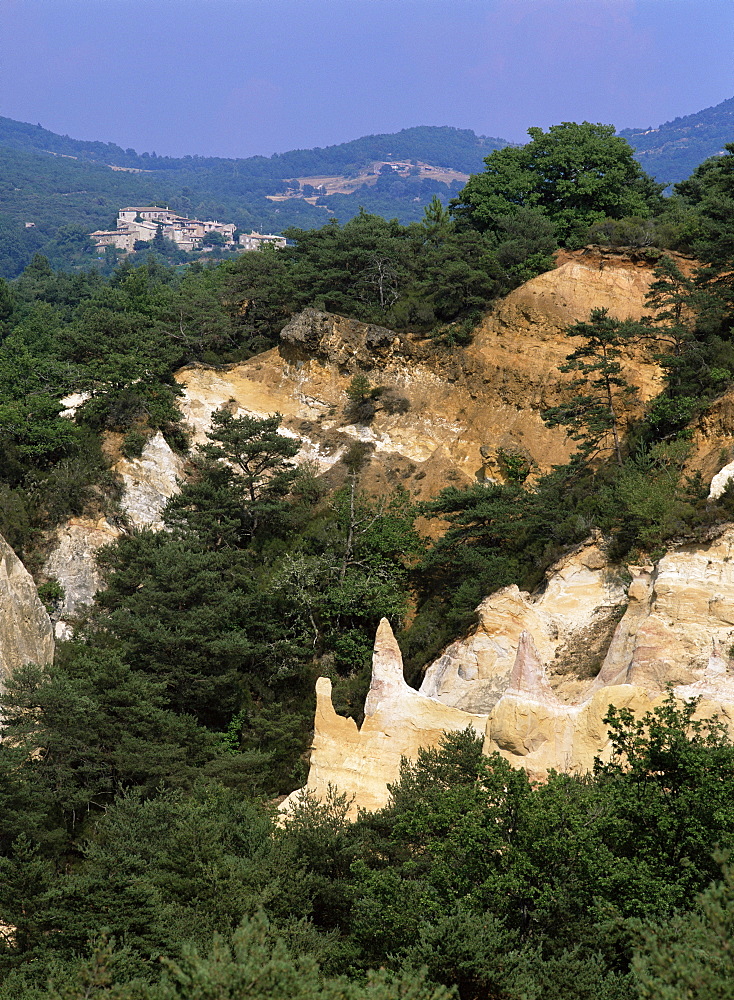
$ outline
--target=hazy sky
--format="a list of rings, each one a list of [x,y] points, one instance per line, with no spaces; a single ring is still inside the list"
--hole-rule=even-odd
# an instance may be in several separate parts
[[[613,123],[619,128],[655,125],[734,97],[734,0],[70,0],[0,0],[0,115],[34,123],[75,138],[98,139],[156,153],[241,156],[335,143],[364,135],[423,124],[472,128],[477,132],[523,142],[526,128],[573,120]]]

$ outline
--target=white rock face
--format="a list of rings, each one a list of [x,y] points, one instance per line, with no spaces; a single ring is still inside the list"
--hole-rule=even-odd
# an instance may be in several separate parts
[[[620,574],[611,572],[598,542],[592,542],[571,552],[550,569],[544,589],[532,596],[514,586],[507,587],[486,598],[478,608],[479,624],[471,635],[450,645],[441,657],[427,669],[420,692],[465,711],[488,713],[507,687],[522,631],[531,633],[544,662],[550,665],[579,655],[575,650],[586,649],[587,655],[594,642],[608,641],[616,616],[628,601]]]
[[[54,543],[43,567],[45,576],[57,579],[64,589],[65,597],[55,626],[56,638],[65,639],[72,635],[70,620],[92,601],[102,582],[96,560],[99,549],[115,540],[122,531],[105,518],[77,517],[65,522],[56,530]],[[123,479],[124,491],[121,504],[132,526],[136,528],[149,527],[157,530],[162,527],[161,513],[166,501],[178,491],[177,479],[182,476],[185,460],[173,451],[159,432],[148,439],[140,459],[119,459],[114,469]]]
[[[710,484],[709,499],[717,499],[721,497],[725,491],[727,486],[734,476],[734,462],[726,465],[718,472],[713,476]]]
[[[60,399],[60,403],[65,408],[60,412],[59,416],[69,419],[74,417],[79,407],[92,396],[89,392],[72,393]]]
[[[122,507],[135,528],[147,527],[159,530],[163,525],[160,515],[167,500],[179,491],[177,481],[183,474],[185,459],[173,451],[159,431],[147,440],[140,458],[131,459],[123,458],[116,463],[115,470],[123,479],[124,487]]]
[[[0,687],[12,669],[22,664],[31,662],[43,664],[53,661],[54,645],[52,624],[44,606],[40,600],[33,580],[21,561],[4,539],[0,536]]]
[[[57,579],[64,589],[65,595],[55,627],[56,637],[60,639],[70,638],[71,630],[68,621],[91,603],[101,583],[96,557],[98,550],[116,539],[121,532],[103,517],[96,520],[88,518],[72,518],[57,529],[55,543],[43,567],[43,572],[46,576]]]
[[[592,770],[596,756],[606,760],[612,752],[604,719],[610,704],[642,715],[662,703],[669,685],[677,699],[701,698],[696,717],[718,716],[734,736],[734,524],[710,541],[670,551],[654,566],[629,568],[633,577],[625,596],[619,572],[604,564],[602,551],[596,543],[580,547],[557,564],[540,593],[531,596],[509,587],[482,602],[479,627],[466,639],[453,644],[428,672],[420,693],[410,689],[403,679],[399,649],[385,622],[376,639],[372,682],[362,729],[333,711],[328,680],[320,679],[311,770],[307,788],[323,797],[330,784],[354,798],[352,810],[380,808],[388,799],[387,783],[397,779],[400,753],[414,760],[420,748],[437,744],[443,731],[485,726],[484,752],[497,752],[541,781],[550,769],[582,773]],[[572,698],[563,674],[552,673],[560,657],[585,663],[584,638],[592,639],[612,635],[601,668],[593,681],[576,681],[577,695]],[[464,711],[460,706],[484,704],[493,699],[485,713]]]

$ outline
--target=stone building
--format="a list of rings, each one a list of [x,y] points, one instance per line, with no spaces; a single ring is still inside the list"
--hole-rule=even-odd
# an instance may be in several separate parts
[[[239,245],[245,250],[259,250],[268,245],[272,245],[278,247],[285,247],[287,242],[285,237],[269,234],[261,234],[254,231],[249,234],[242,234],[239,238]]]
[[[209,234],[216,233],[224,237],[226,245],[231,247],[235,245],[234,239],[235,225],[219,223],[215,220],[204,221],[179,215],[169,209],[156,206],[130,206],[119,210],[116,230],[98,231],[90,234],[99,250],[107,246],[114,246],[125,251],[132,251],[136,241],[152,241],[160,225],[164,237],[172,241],[181,249],[188,251],[200,248],[206,244],[206,238]]]

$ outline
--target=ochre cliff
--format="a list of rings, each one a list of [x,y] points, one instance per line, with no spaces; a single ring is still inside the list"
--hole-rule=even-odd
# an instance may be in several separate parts
[[[486,597],[477,610],[478,625],[471,635],[450,645],[427,670],[420,689],[423,694],[466,711],[489,712],[507,686],[521,632],[529,631],[552,674],[554,686],[562,697],[571,698],[579,693],[584,680],[596,675],[615,627],[627,603],[627,596],[620,571],[611,570],[597,541],[593,540],[567,554],[550,569],[544,586],[535,596],[522,592],[514,584]]]
[[[368,487],[378,488],[401,481],[420,497],[434,495],[442,486],[498,476],[496,450],[521,453],[542,471],[567,460],[573,448],[563,429],[545,427],[539,412],[561,400],[568,378],[557,371],[575,344],[564,333],[569,324],[587,318],[593,308],[607,308],[612,316],[637,319],[646,312],[645,296],[653,275],[649,265],[619,254],[601,256],[578,254],[563,259],[558,267],[527,282],[495,306],[476,329],[472,345],[460,350],[438,350],[432,342],[397,334],[393,331],[309,309],[295,317],[283,330],[279,347],[237,365],[217,369],[203,366],[184,368],[176,375],[184,388],[183,413],[201,441],[209,427],[212,410],[233,399],[241,411],[259,416],[282,413],[284,428],[304,441],[302,456],[315,462],[320,472],[330,469],[356,440],[368,443],[375,449]],[[361,423],[350,414],[345,388],[358,371],[384,390],[372,419]],[[660,390],[660,373],[646,349],[635,348],[624,361],[627,374],[645,401]]]
[[[618,318],[639,318],[645,311],[645,296],[653,274],[648,263],[623,254],[580,251],[560,257],[558,267],[529,281],[496,305],[480,324],[470,347],[451,351],[384,328],[309,309],[294,317],[282,332],[280,346],[240,364],[221,367],[199,365],[183,369],[176,375],[184,390],[180,407],[197,443],[204,442],[213,410],[234,399],[240,412],[258,416],[282,413],[282,431],[303,441],[300,457],[337,483],[344,471],[339,460],[357,440],[371,446],[372,458],[362,477],[364,489],[381,493],[401,483],[420,499],[435,496],[444,486],[503,476],[497,460],[498,449],[521,454],[541,471],[568,459],[573,447],[562,428],[546,428],[539,411],[560,401],[567,378],[556,370],[574,345],[564,334],[568,324],[587,318],[592,308],[606,308]],[[57,629],[60,636],[69,633],[65,622],[90,601],[100,583],[93,554],[120,534],[121,527],[105,519],[73,518],[51,538],[43,574],[58,580],[67,592]],[[130,527],[161,527],[160,510],[185,472],[185,463],[158,433],[149,439],[140,459],[124,459],[114,447],[114,470],[123,482],[122,511]],[[373,386],[383,388],[373,418],[366,421],[351,414],[345,389],[357,371],[366,374]],[[627,373],[645,400],[659,390],[659,371],[648,354],[638,351],[626,359]],[[84,396],[68,397],[70,418]]]
[[[340,717],[334,710],[331,699],[331,683],[327,677],[318,678],[316,689],[317,701],[314,739],[307,790],[319,797],[325,797],[330,785],[354,798],[352,813],[358,808],[376,810],[385,805],[389,797],[388,784],[397,780],[402,756],[415,760],[419,748],[435,745],[445,731],[462,730],[471,725],[480,737],[485,731],[487,716],[465,713],[424,696],[408,686],[404,679],[401,653],[388,622],[384,618],[377,631],[374,650],[371,687],[365,705],[365,719],[359,730],[353,719]],[[299,789],[284,804],[285,809],[303,794]]]
[[[734,525],[725,526],[709,541],[672,550],[651,567],[610,567],[596,539],[576,549],[550,570],[546,584],[533,596],[509,587],[481,602],[477,629],[465,639],[455,643],[429,668],[419,693],[404,682],[397,647],[386,622],[380,627],[363,727],[336,715],[331,705],[328,682],[321,678],[308,790],[322,797],[330,784],[354,798],[353,807],[374,809],[388,800],[387,784],[398,779],[401,754],[414,759],[420,747],[434,745],[441,730],[483,727],[485,752],[499,751],[508,761],[541,779],[551,769],[582,773],[591,769],[595,758],[610,753],[604,717],[610,704],[642,714],[660,703],[670,685],[677,699],[700,698],[699,717],[719,716],[734,731]]]

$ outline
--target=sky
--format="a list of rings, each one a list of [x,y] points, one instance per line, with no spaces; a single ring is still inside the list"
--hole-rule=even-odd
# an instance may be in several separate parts
[[[734,0],[0,0],[0,115],[33,123],[74,138],[107,141],[160,155],[196,154],[238,157],[326,145],[418,125],[449,125],[516,142],[525,142],[527,127],[585,120],[645,129],[734,97]]]

